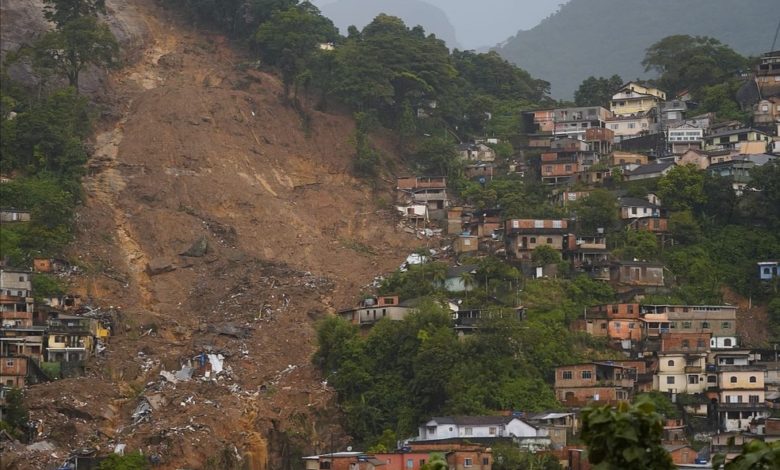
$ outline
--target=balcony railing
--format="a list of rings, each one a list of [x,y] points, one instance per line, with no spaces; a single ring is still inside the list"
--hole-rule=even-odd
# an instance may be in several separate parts
[[[717,404],[720,411],[730,411],[747,410],[745,411],[754,410],[759,411],[769,409],[765,402],[747,403],[732,403],[722,402]]]

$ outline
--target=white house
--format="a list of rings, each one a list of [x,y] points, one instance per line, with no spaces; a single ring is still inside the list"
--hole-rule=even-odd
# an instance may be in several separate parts
[[[513,416],[449,416],[445,417],[435,417],[419,427],[419,433],[415,441],[424,441],[461,438],[494,438],[498,437],[527,438],[547,436],[547,430],[533,426]]]

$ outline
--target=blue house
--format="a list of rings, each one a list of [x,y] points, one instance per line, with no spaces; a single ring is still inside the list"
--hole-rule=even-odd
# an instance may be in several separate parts
[[[762,262],[758,262],[757,264],[759,268],[759,278],[763,281],[768,281],[780,276],[780,262],[776,261],[766,261]]]

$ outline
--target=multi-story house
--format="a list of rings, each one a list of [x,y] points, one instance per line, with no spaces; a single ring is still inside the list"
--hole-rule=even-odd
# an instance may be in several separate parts
[[[588,143],[590,150],[597,153],[598,155],[603,157],[609,155],[613,150],[614,133],[611,129],[605,128],[588,128],[585,133],[584,140]]]
[[[727,305],[722,306],[700,305],[642,305],[642,319],[645,337],[657,337],[662,333],[674,331],[680,333],[711,333],[713,338],[723,337],[732,338],[736,336],[736,307]]]
[[[557,136],[564,136],[583,140],[588,129],[594,129],[604,128],[606,120],[613,116],[610,111],[602,107],[574,107],[572,108],[561,108],[553,110],[553,134]]]
[[[621,115],[616,115],[610,118],[606,121],[606,125],[614,134],[614,142],[620,142],[627,139],[647,134],[652,134],[658,131],[658,123],[657,114],[653,108],[651,110],[639,112],[635,114]]]
[[[647,373],[645,361],[610,361],[608,362],[597,362],[560,366],[556,368],[555,383],[555,390],[556,398],[566,406],[582,406],[590,403],[615,404],[621,401],[629,401],[642,388],[641,384],[645,381]]]
[[[94,337],[91,331],[91,323],[96,320],[79,316],[57,313],[48,320],[48,332],[46,344],[46,359],[51,362],[76,362],[86,360],[94,349]]]
[[[31,275],[29,271],[18,270],[0,269],[0,312],[32,312],[33,306]]]
[[[535,437],[540,435],[540,429],[514,416],[446,416],[444,417],[434,417],[419,427],[419,433],[414,442],[448,439],[505,438]]]
[[[28,364],[29,358],[22,356],[0,356],[0,387],[3,386],[13,388],[23,388],[26,383],[26,379],[28,372]]]
[[[702,393],[706,388],[706,370],[707,356],[710,350],[710,332],[670,332],[660,334],[660,349],[657,354],[658,360],[658,369],[654,379],[654,390],[675,393]]]
[[[619,116],[634,115],[652,110],[657,107],[659,103],[666,100],[666,93],[656,88],[635,82],[628,82],[621,87],[612,97],[610,104],[610,109],[613,115]]]
[[[770,415],[770,411],[765,402],[766,398],[765,376],[766,370],[764,366],[748,365],[717,365],[715,373],[708,376],[708,384],[711,379],[709,377],[715,376],[717,393],[712,396],[717,405],[718,420],[721,430],[726,432],[740,430],[748,430],[751,422],[756,419],[765,418]]]
[[[760,62],[756,69],[755,80],[757,86],[760,92],[760,96],[773,96],[780,95],[780,50],[765,53],[762,56]]]
[[[607,241],[606,236],[601,229],[601,233],[589,234],[581,234],[576,237],[575,245],[569,248],[565,253],[565,258],[572,261],[574,268],[588,272],[599,278],[609,280],[609,252],[607,248]]]
[[[449,205],[449,200],[447,192],[447,184],[446,177],[399,177],[397,180],[398,201],[403,204],[416,203],[422,203],[427,205],[430,215],[435,218],[434,213],[443,217],[447,215],[444,211]]]
[[[701,149],[704,133],[704,129],[682,122],[667,128],[667,141],[669,146],[668,150],[675,155],[681,155],[692,149]]]
[[[753,121],[756,126],[763,128],[767,128],[775,126],[780,120],[780,96],[774,96],[759,101],[753,108]]]
[[[570,237],[567,220],[557,219],[510,219],[505,222],[505,237],[508,253],[512,253],[517,259],[530,259],[534,249],[540,246],[548,246],[562,253],[569,245],[569,240],[573,241],[573,237]]]
[[[751,128],[743,128],[739,129],[730,129],[704,136],[703,140],[704,150],[739,150],[744,144],[752,142],[762,142],[768,145],[771,141],[771,137],[763,131]]]
[[[642,330],[639,318],[640,308],[639,304],[632,303],[624,304],[607,304],[588,308],[583,318],[578,321],[578,329],[595,336],[605,336],[614,341],[625,341],[638,342],[642,337]]]

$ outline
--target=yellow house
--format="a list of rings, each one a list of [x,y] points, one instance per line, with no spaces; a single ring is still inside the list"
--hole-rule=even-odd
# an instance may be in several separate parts
[[[612,97],[610,104],[610,109],[615,116],[624,116],[633,115],[646,112],[658,105],[657,104],[666,100],[666,93],[656,88],[640,84],[636,82],[629,82],[621,87]]]

